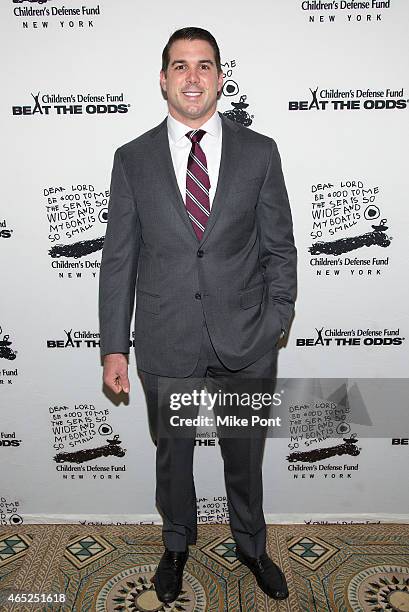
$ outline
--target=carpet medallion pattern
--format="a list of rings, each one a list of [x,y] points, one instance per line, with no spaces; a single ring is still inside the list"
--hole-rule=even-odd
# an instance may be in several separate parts
[[[190,555],[186,565],[182,591],[176,601],[166,605],[158,600],[151,580],[163,551],[161,527],[128,525],[118,526],[36,525],[0,526],[0,610],[9,612],[83,612],[239,612],[255,611],[320,612],[409,612],[409,524],[374,525],[269,525],[267,547],[271,558],[283,569],[289,585],[290,597],[285,601],[270,600],[258,587],[251,572],[236,559],[234,542],[228,525],[199,525],[197,546],[190,546]],[[23,601],[22,594],[37,594],[37,601]]]

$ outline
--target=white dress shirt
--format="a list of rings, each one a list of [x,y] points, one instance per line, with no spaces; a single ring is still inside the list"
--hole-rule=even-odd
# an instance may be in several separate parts
[[[168,136],[171,155],[179,189],[182,196],[183,201],[186,202],[186,176],[188,159],[192,144],[190,140],[186,137],[186,133],[192,130],[192,128],[180,122],[168,113],[167,122]],[[221,157],[222,131],[221,119],[217,111],[199,128],[206,131],[201,140],[200,145],[206,156],[208,170],[210,183],[209,198],[211,208],[217,185]]]

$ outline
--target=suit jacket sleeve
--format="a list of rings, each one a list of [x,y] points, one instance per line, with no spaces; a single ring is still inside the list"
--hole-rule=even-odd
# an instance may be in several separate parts
[[[260,260],[269,289],[269,299],[273,302],[279,313],[283,330],[287,333],[293,313],[296,295],[297,275],[297,253],[294,243],[292,219],[288,197],[281,166],[281,161],[276,143],[272,140],[272,147],[265,179],[261,189],[257,206],[257,220],[260,239]]]
[[[140,244],[141,230],[135,201],[126,175],[121,157],[120,150],[115,153],[111,179],[110,196],[108,211],[108,220],[100,268],[99,293],[100,345],[102,356],[109,353],[129,353],[129,336],[135,296],[135,290]]]

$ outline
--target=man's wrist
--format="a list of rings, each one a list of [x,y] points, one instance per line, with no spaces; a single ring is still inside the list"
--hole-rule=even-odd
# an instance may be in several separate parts
[[[114,358],[121,357],[125,357],[123,358],[128,359],[128,354],[126,353],[116,352],[118,353],[108,353],[103,356],[103,361],[108,360]]]

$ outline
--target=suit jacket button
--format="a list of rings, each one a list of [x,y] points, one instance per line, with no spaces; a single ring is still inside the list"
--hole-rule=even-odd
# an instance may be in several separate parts
[[[201,293],[196,293],[195,296],[196,299],[199,300],[201,299]]]
[[[204,251],[200,249],[197,252],[197,257],[201,258],[202,257],[204,256]]]

